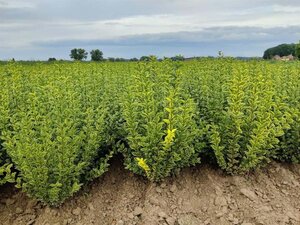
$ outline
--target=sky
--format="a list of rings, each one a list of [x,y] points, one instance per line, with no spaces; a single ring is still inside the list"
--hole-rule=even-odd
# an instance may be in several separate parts
[[[265,49],[283,43],[294,43],[300,41],[300,0],[174,0],[40,0],[0,0],[0,60],[14,58],[18,60],[47,60],[50,56],[59,59],[68,59],[71,48],[83,48],[89,51],[93,49],[99,49],[103,51],[105,57],[122,57],[126,58],[139,57],[143,55],[172,56],[180,54],[186,57],[201,56],[216,56],[219,50],[223,51],[226,56],[262,56]]]

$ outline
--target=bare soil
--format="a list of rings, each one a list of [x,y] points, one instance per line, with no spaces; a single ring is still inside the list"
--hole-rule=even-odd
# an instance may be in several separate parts
[[[273,163],[266,168],[244,176],[227,176],[221,171],[206,165],[185,169],[178,176],[170,178],[159,184],[152,183],[123,169],[122,160],[115,159],[112,163],[110,170],[102,177],[85,187],[75,196],[58,208],[51,208],[29,198],[23,193],[9,184],[0,188],[0,224],[7,225],[110,225],[198,225],[204,224],[219,225],[300,225],[300,165],[290,165]]]

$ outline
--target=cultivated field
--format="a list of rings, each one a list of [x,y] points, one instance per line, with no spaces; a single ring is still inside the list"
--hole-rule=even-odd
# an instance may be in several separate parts
[[[165,182],[165,178],[174,175],[180,176],[185,175],[192,181],[187,172],[181,173],[182,168],[193,167],[199,169],[201,163],[218,168],[230,175],[245,175],[273,161],[282,162],[291,164],[300,162],[300,62],[241,61],[225,58],[223,59],[202,59],[197,61],[173,62],[168,60],[133,63],[42,63],[25,65],[17,63],[10,63],[0,66],[0,181],[7,193],[8,183],[13,183],[31,197],[51,206],[58,206],[91,181],[116,167],[109,168],[110,161],[122,158],[123,167],[135,174],[143,176],[152,182]],[[290,196],[299,196],[299,167],[295,166],[293,170],[296,175],[290,175],[288,182],[293,184]],[[282,221],[299,224],[297,209],[299,203],[295,202],[291,217]],[[241,192],[254,203],[265,194],[261,186],[260,194]],[[200,202],[202,182],[198,181],[197,189],[188,191],[190,195],[195,194]],[[161,224],[175,221],[170,210],[168,217],[160,214]],[[136,212],[132,219],[137,224],[151,224],[137,220],[144,212]],[[228,176],[222,179],[222,188],[226,188],[226,179],[235,183],[235,178]],[[201,170],[192,174],[194,180],[201,180]],[[162,188],[171,186],[173,181],[168,180]],[[218,197],[225,190],[220,190],[212,198]],[[118,221],[106,220],[107,225]],[[228,204],[228,196],[222,204]],[[147,182],[139,176],[140,182]],[[207,174],[203,174],[203,179],[207,179]],[[176,191],[166,191],[166,195]],[[271,176],[276,173],[265,172]],[[237,224],[244,222],[239,218]],[[240,189],[244,188],[236,184]]]

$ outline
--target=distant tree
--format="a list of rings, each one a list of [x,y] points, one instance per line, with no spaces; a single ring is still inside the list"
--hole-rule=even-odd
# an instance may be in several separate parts
[[[300,40],[298,44],[296,44],[295,49],[295,55],[300,61]]]
[[[172,60],[175,61],[184,61],[185,59],[183,55],[176,55],[175,57],[171,57]]]
[[[223,58],[224,56],[224,55],[223,51],[218,51],[218,56],[219,58]]]
[[[296,45],[294,44],[282,44],[275,47],[270,48],[265,51],[263,57],[265,59],[271,59],[275,56],[277,55],[281,57],[291,55],[295,56],[296,55],[295,53]]]
[[[90,52],[91,56],[91,60],[94,61],[103,61],[103,52],[98,49],[94,49],[96,50],[93,50]]]
[[[141,58],[140,56],[140,61],[150,61],[150,56],[142,56]]]
[[[128,61],[126,59],[122,58],[115,58],[115,62],[123,62]]]
[[[140,61],[136,58],[132,58],[128,61],[134,61],[132,62],[138,61]]]
[[[109,57],[108,60],[110,62],[115,62],[115,58],[111,57]]]
[[[88,53],[83,49],[79,48],[80,49],[75,48],[71,50],[70,57],[72,59],[81,61],[82,60],[87,58]]]
[[[56,58],[50,58],[49,57],[48,62],[51,62],[56,61]]]

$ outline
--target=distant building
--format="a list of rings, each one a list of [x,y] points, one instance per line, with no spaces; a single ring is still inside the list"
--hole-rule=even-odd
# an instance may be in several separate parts
[[[275,55],[273,58],[273,60],[281,60],[281,57],[279,55]]]
[[[290,61],[297,59],[296,58],[296,57],[290,54],[291,55],[286,56],[286,58]]]
[[[279,55],[275,55],[273,58],[273,60],[284,61],[291,61],[295,60],[295,57],[292,55],[284,56],[280,57]]]

